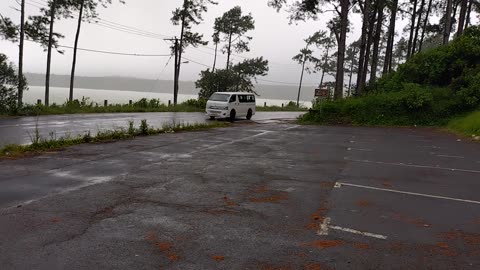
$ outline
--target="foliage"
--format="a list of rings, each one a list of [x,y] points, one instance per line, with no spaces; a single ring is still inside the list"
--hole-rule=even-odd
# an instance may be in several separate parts
[[[470,85],[476,83],[474,78],[480,70],[478,63],[480,63],[480,27],[472,27],[466,30],[465,34],[451,42],[447,45],[424,51],[417,54],[412,57],[405,63],[399,66],[397,71],[391,76],[380,79],[378,83],[372,86],[370,90],[381,91],[389,91],[393,90],[383,86],[393,84],[390,82],[401,83],[409,82],[424,85],[429,85],[441,87],[448,87],[454,91],[457,91]],[[394,90],[402,90],[397,87]]]
[[[268,72],[268,60],[264,60],[263,57],[245,60],[242,62],[235,65],[229,70],[220,70],[210,71],[210,69],[201,72],[200,79],[196,81],[196,88],[200,89],[199,95],[200,99],[207,99],[215,92],[226,92],[224,91],[233,92],[251,92],[255,94],[253,82],[259,76],[266,76]]]
[[[453,100],[449,98],[450,94],[449,90],[445,88],[437,88],[421,86],[417,84],[403,84],[404,91],[371,93],[362,97],[352,98],[347,98],[342,100],[328,101],[321,102],[314,107],[314,111],[305,115],[302,120],[306,122],[333,123],[339,123],[359,125],[442,125],[446,124],[451,116],[458,112],[460,104],[458,100]]]
[[[406,62],[399,66],[398,70],[380,79],[368,88],[369,92],[366,96],[338,101],[328,101],[315,107],[316,111],[309,113],[302,120],[317,122],[380,125],[444,125],[452,118],[479,108],[480,100],[480,27],[470,27],[464,34],[447,45],[421,52],[413,56]],[[469,119],[467,125],[474,121]]]
[[[182,28],[183,36],[180,37],[182,45],[182,51],[189,46],[197,47],[199,45],[206,45],[208,42],[203,41],[203,35],[201,34],[192,32],[192,27],[195,25],[199,25],[203,20],[202,13],[207,11],[207,4],[218,4],[211,0],[184,0],[182,7],[177,8],[172,12],[172,16],[171,20],[173,24],[177,26],[181,24]],[[172,46],[172,52],[174,49]]]
[[[0,38],[2,39],[9,40],[15,42],[17,41],[18,35],[18,26],[13,23],[9,18],[7,18],[3,17],[0,13]]]
[[[450,121],[448,125],[448,128],[453,131],[464,135],[477,137],[475,136],[480,136],[480,111],[476,111],[474,112],[461,117],[456,118]]]
[[[301,65],[306,64],[305,71],[307,71],[307,73],[314,73],[316,70],[316,68],[309,67],[311,66],[308,64],[312,64],[316,67],[317,67],[320,60],[317,58],[313,56],[313,51],[307,48],[307,47],[300,50],[299,54],[296,55],[291,59]]]
[[[249,51],[249,41],[253,38],[245,35],[248,31],[256,29],[255,28],[253,17],[249,14],[244,16],[242,14],[241,6],[237,6],[223,14],[223,16],[216,19],[214,26],[214,31],[218,37],[223,34],[223,38],[221,39],[225,44],[223,51],[227,53],[230,56],[233,51],[238,53],[247,52]]]
[[[82,100],[74,100],[71,102],[68,101],[61,105],[53,104],[49,106],[39,105],[31,105],[25,104],[15,115],[19,115],[31,116],[40,115],[69,114],[84,113],[109,113],[132,112],[197,112],[204,111],[205,107],[201,107],[201,101],[194,105],[192,100],[187,101],[176,106],[169,106],[160,102],[158,99],[141,99],[135,102],[131,105],[125,104],[113,104],[105,107],[100,104],[91,101],[87,98],[83,98]],[[2,114],[13,114],[13,112],[5,112]]]
[[[0,54],[0,113],[10,113],[15,111],[17,103],[17,94],[18,90],[17,87],[18,77],[14,68],[12,64],[8,60],[4,54]]]

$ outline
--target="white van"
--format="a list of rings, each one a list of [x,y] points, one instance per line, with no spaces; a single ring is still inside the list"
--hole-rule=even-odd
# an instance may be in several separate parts
[[[228,118],[232,121],[234,121],[236,117],[245,117],[249,120],[255,115],[256,109],[255,95],[251,93],[241,92],[216,92],[211,96],[207,102],[206,107],[206,113],[212,120],[216,118]]]

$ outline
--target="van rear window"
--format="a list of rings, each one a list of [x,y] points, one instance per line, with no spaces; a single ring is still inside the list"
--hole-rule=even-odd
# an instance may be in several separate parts
[[[220,101],[225,102],[229,100],[230,96],[231,95],[225,94],[218,94],[216,93],[212,95],[209,100],[214,101]]]

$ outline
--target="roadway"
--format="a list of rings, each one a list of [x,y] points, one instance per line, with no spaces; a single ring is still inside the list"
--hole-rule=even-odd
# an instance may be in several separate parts
[[[21,159],[0,161],[0,262],[4,269],[318,269],[480,269],[480,144],[459,139],[452,135],[427,129],[300,126],[289,123],[249,123],[244,121],[227,128],[144,137],[111,143],[78,145],[64,150]]]
[[[111,129],[128,126],[128,121],[134,121],[137,128],[141,120],[146,119],[148,124],[155,127],[160,127],[165,124],[180,123],[188,124],[205,123],[209,121],[204,113],[163,112],[161,113],[122,113],[100,114],[83,114],[61,115],[30,117],[18,117],[0,118],[0,147],[9,144],[29,144],[37,127],[40,134],[43,138],[58,137],[69,135],[74,136],[82,135],[89,131],[92,135],[100,130]],[[297,112],[258,112],[253,118],[253,121],[264,122],[279,119],[295,119],[303,113]]]

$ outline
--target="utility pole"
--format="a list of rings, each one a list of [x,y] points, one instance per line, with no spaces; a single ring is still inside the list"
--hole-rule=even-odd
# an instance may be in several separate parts
[[[165,39],[165,40],[174,42],[174,48],[173,46],[174,52],[174,77],[174,85],[173,89],[174,99],[174,106],[176,106],[178,101],[178,76],[179,78],[178,74],[179,68],[178,70],[179,62],[179,41],[177,37],[175,37],[171,39]]]

